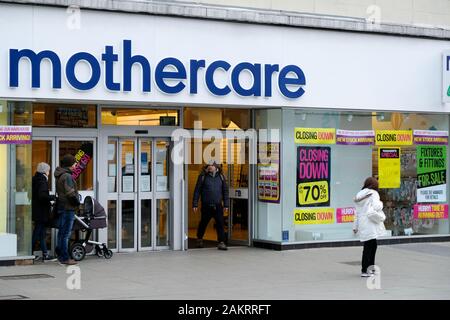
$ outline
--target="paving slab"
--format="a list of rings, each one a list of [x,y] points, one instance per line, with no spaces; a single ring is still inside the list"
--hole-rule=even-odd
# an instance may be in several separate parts
[[[370,283],[375,289],[368,289],[367,280],[360,277],[360,264],[362,247],[326,248],[280,251],[243,247],[234,247],[224,252],[213,248],[178,251],[144,252],[115,254],[111,260],[90,256],[78,264],[80,273],[80,289],[69,289],[75,282],[67,267],[54,262],[37,263],[31,266],[0,267],[0,299],[15,297],[50,300],[83,299],[115,299],[188,300],[271,299],[275,300],[334,299],[425,299],[442,300],[450,298],[450,242],[378,246],[377,261],[381,271],[379,278],[372,278]],[[17,276],[13,279],[1,278],[3,276]],[[16,279],[21,275],[28,275],[23,279]]]

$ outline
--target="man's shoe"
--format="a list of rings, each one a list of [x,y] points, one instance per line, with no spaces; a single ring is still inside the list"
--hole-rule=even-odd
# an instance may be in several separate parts
[[[70,259],[65,261],[60,261],[60,264],[71,265],[75,265],[78,263],[74,260]]]
[[[218,245],[218,250],[228,250],[228,249],[224,242],[220,242]]]
[[[197,239],[197,248],[204,248],[204,244],[202,239]]]
[[[371,277],[371,274],[367,273],[368,272],[363,272],[362,274],[361,272],[361,277]]]

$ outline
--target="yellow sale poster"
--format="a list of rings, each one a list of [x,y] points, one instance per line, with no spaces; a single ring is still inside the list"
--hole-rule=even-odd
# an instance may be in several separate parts
[[[298,144],[336,144],[336,128],[295,128],[295,143]]]
[[[294,224],[334,224],[334,208],[318,208],[316,209],[294,209]]]
[[[413,145],[413,135],[412,130],[376,130],[375,141],[376,145],[385,146],[394,146]]]
[[[400,148],[379,148],[378,153],[378,172],[379,188],[400,188],[401,178],[400,172],[401,170],[400,154],[401,150]]]

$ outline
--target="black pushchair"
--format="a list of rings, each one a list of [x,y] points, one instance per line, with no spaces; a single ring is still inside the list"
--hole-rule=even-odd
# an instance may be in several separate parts
[[[86,196],[83,204],[80,209],[80,215],[75,215],[75,219],[72,230],[78,235],[79,231],[86,232],[84,239],[77,239],[73,241],[70,247],[69,253],[75,261],[79,261],[83,260],[86,254],[91,253],[95,248],[95,253],[98,257],[102,257],[109,259],[112,257],[113,253],[107,246],[105,243],[98,242],[90,240],[93,230],[105,228],[107,227],[107,219],[105,210],[98,201],[89,196]]]

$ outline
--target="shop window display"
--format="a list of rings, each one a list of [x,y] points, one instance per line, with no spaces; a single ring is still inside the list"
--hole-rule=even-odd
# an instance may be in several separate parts
[[[282,180],[283,195],[281,203],[283,207],[281,235],[290,242],[351,240],[356,238],[352,232],[353,197],[360,190],[364,179],[372,175],[380,180],[380,194],[386,216],[385,226],[388,231],[386,236],[402,236],[445,235],[450,233],[448,214],[448,171],[447,167],[449,116],[436,114],[389,113],[336,111],[296,109],[284,109],[282,119],[282,143],[283,157],[282,168],[283,173]],[[303,179],[299,171],[316,166],[329,166],[330,171],[326,178]],[[316,161],[298,156],[302,150],[317,150],[326,149],[331,156],[328,161]],[[385,152],[392,152],[396,154],[395,161],[389,162]],[[429,152],[439,154],[433,156],[421,154],[422,147]],[[421,134],[433,136],[434,141],[421,137]],[[315,193],[301,192],[315,188]]]
[[[9,130],[18,130],[25,127],[31,126],[31,106],[30,102],[8,101],[0,100],[0,125],[2,128],[0,135],[0,232],[16,236],[17,244],[17,250],[12,255],[26,256],[31,253],[31,229],[32,224],[31,219],[31,179],[32,175],[31,162],[31,135],[23,134],[11,134]]]
[[[401,148],[401,155],[400,159],[401,169],[401,180],[399,188],[380,189],[380,197],[384,204],[384,211],[386,215],[385,225],[387,229],[392,231],[392,236],[443,234],[449,234],[448,219],[419,219],[414,217],[414,206],[424,202],[417,198],[418,188],[419,183],[418,178],[418,151],[419,145],[414,144],[411,146]],[[442,130],[448,131],[448,117],[439,115],[407,114],[391,113],[393,114],[386,114],[387,118],[380,117],[376,117],[373,123],[374,129],[403,130],[428,130],[432,132]],[[373,170],[372,175],[377,177],[378,173],[378,166],[376,153],[376,149],[373,150]],[[443,201],[433,203],[448,204],[448,198]]]
[[[402,152],[400,160],[401,166],[401,177],[400,188],[392,189],[380,189],[380,197],[384,204],[384,211],[386,215],[385,225],[388,230],[392,230],[392,235],[394,236],[405,235],[405,230],[412,228],[414,233],[418,234],[423,222],[417,219],[413,220],[413,207],[417,202],[417,184],[416,161],[416,152],[414,148],[407,149],[402,149]],[[377,171],[373,171],[373,176],[377,176]]]

